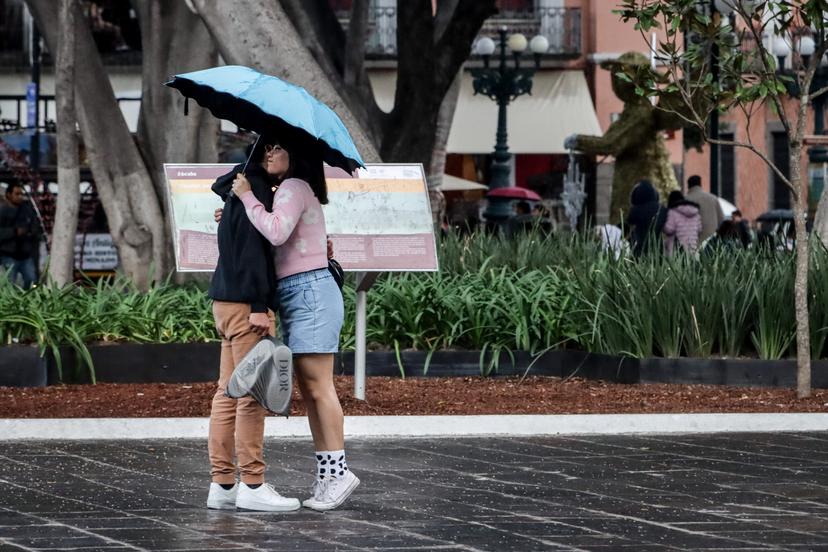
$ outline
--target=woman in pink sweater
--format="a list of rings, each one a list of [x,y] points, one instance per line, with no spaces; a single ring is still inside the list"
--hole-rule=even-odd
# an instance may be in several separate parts
[[[329,510],[340,506],[359,484],[359,480],[347,467],[344,449],[343,413],[333,382],[333,360],[338,348],[344,313],[342,293],[328,270],[327,239],[324,216],[321,205],[327,203],[327,191],[321,157],[283,144],[270,144],[266,149],[269,161],[278,167],[279,186],[275,193],[271,213],[254,195],[245,176],[239,173],[232,189],[243,203],[248,217],[256,228],[275,248],[275,263],[281,332],[285,343],[293,352],[298,384],[307,408],[309,422],[316,450],[317,473],[311,497],[303,502],[303,506],[317,510]]]
[[[668,214],[663,230],[665,237],[664,244],[667,255],[672,255],[676,241],[686,252],[695,253],[698,248],[699,237],[702,229],[702,221],[699,206],[692,202],[686,200],[680,191],[674,191],[669,194],[668,201]]]

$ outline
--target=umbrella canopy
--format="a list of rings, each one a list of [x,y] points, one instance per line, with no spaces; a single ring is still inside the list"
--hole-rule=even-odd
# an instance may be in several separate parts
[[[442,184],[439,188],[442,192],[461,191],[478,191],[487,190],[488,186],[479,183],[445,174],[444,173]]]
[[[737,210],[736,206],[731,203],[725,199],[720,197],[717,197],[719,204],[722,209],[723,213],[725,219],[731,219],[733,212]]]
[[[364,164],[345,126],[333,110],[312,96],[303,88],[246,67],[230,65],[176,75],[165,84],[180,91],[187,98],[192,98],[200,105],[210,110],[214,116],[231,121],[238,126],[262,134],[271,135],[299,147],[319,148],[324,161],[330,165],[342,168],[350,173]]]
[[[756,218],[756,221],[761,222],[775,222],[794,221],[794,214],[793,210],[787,209],[773,209],[763,213]]]
[[[538,194],[531,190],[524,188],[512,186],[510,187],[497,188],[488,192],[486,197],[493,198],[520,199],[526,200],[540,201],[541,198]]]

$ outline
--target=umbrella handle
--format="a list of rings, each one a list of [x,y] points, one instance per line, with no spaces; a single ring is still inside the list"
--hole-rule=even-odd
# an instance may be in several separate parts
[[[250,154],[245,162],[244,166],[241,172],[245,176],[247,167],[254,152],[255,152],[259,142],[261,138],[261,134],[259,134],[253,147],[251,150]],[[231,198],[235,196],[234,191],[233,193],[232,188],[228,194],[228,198]]]
[[[256,150],[259,142],[261,138],[261,134],[259,134],[253,147],[251,150],[250,154],[247,159],[242,170],[242,174],[245,174],[246,172],[247,167],[253,154]]]

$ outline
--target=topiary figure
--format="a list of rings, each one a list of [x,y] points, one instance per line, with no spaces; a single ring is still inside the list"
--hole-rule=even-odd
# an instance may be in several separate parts
[[[649,69],[649,58],[638,52],[627,52],[615,60],[602,63],[601,67],[611,71],[613,91],[625,104],[619,119],[612,123],[603,136],[573,135],[566,139],[565,147],[596,155],[611,155],[615,157],[615,168],[612,187],[611,210],[611,222],[618,223],[621,219],[621,212],[629,209],[630,193],[636,182],[645,178],[653,183],[664,200],[671,190],[677,189],[678,185],[663,136],[665,130],[679,128],[675,120],[666,113],[656,109],[647,97],[638,95],[634,84],[618,74],[626,74]]]

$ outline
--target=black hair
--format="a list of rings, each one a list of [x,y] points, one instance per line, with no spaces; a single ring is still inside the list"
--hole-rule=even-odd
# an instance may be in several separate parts
[[[516,207],[520,215],[521,214],[529,214],[530,212],[530,207],[528,202],[524,201],[520,201],[516,203]]]
[[[5,195],[8,196],[12,193],[15,188],[20,188],[23,193],[25,194],[25,190],[24,185],[18,182],[14,182],[9,184],[8,184],[5,191]]]
[[[290,159],[290,167],[288,171],[287,178],[297,178],[303,180],[309,184],[314,194],[321,204],[328,204],[327,187],[324,172],[324,167],[321,153],[316,147],[294,148],[282,145],[288,152]]]
[[[701,186],[701,177],[698,175],[693,175],[688,178],[687,182],[688,184],[688,188],[696,187],[697,186]]]
[[[739,230],[737,224],[730,220],[724,220],[719,226],[716,233],[720,238],[725,239],[739,239],[740,237]]]
[[[328,203],[327,188],[324,173],[324,167],[321,152],[315,144],[309,144],[295,145],[293,141],[285,140],[284,142],[276,136],[268,135],[262,135],[258,142],[249,145],[246,150],[246,154],[250,159],[249,164],[263,164],[267,146],[278,145],[285,149],[289,155],[290,163],[288,171],[284,178],[296,178],[306,181],[319,201],[323,205]]]
[[[683,195],[680,191],[676,190],[671,191],[668,197],[668,209],[678,205],[682,203],[685,199]]]

